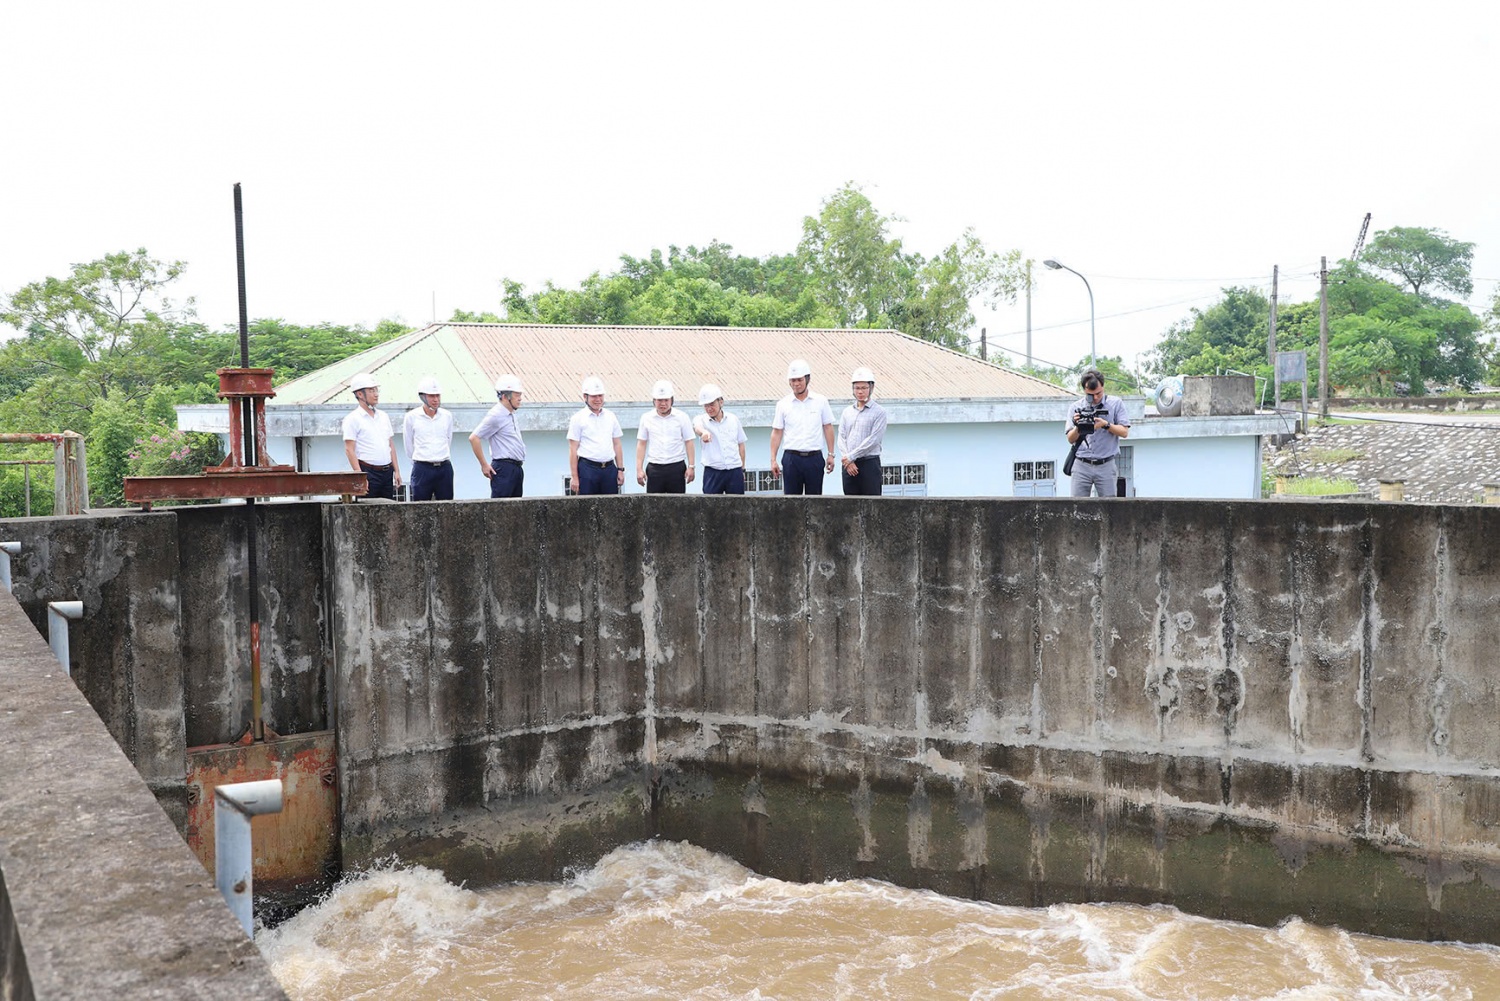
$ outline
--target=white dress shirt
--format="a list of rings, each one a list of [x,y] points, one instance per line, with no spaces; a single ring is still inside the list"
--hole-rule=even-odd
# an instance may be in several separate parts
[[[439,463],[450,459],[454,420],[452,413],[441,406],[431,418],[422,407],[407,411],[403,423],[403,443],[407,455],[411,460]]]
[[[637,440],[647,442],[646,460],[648,464],[668,464],[687,461],[685,443],[694,437],[691,421],[683,412],[674,408],[665,416],[658,414],[654,408],[642,415],[638,423]]]
[[[793,394],[788,394],[776,404],[772,425],[773,429],[783,429],[782,449],[795,451],[824,451],[827,446],[823,430],[825,426],[834,424],[834,420],[830,405],[826,397],[809,391],[803,400],[797,400]]]
[[[356,407],[342,422],[343,440],[356,442],[356,459],[374,465],[389,465],[392,461],[391,444],[394,434],[389,417],[382,411],[376,410],[372,415],[362,407]]]
[[[622,430],[617,418],[605,407],[597,414],[586,406],[570,418],[567,436],[569,440],[579,442],[577,453],[579,457],[602,463],[609,463],[615,460],[614,440],[622,437]]]
[[[712,434],[710,441],[702,444],[703,461],[706,467],[724,470],[736,469],[742,467],[739,445],[746,442],[747,438],[739,419],[727,411],[721,411],[721,420],[715,421],[703,413],[694,419],[694,427],[700,433],[706,429]]]

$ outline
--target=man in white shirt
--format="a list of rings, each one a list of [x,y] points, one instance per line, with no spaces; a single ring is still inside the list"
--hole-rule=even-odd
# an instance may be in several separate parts
[[[518,498],[523,495],[525,446],[514,416],[522,401],[523,389],[520,379],[512,374],[505,374],[498,379],[495,386],[499,402],[489,411],[468,438],[483,474],[490,482],[490,498]],[[490,462],[485,459],[482,444],[487,441],[490,447]]]
[[[788,367],[787,377],[791,392],[777,403],[773,418],[770,443],[772,474],[783,478],[783,492],[787,495],[821,495],[824,475],[832,471],[834,463],[834,421],[827,397],[810,392],[811,372],[806,360],[796,359]]]
[[[888,418],[885,408],[873,400],[874,374],[869,368],[859,366],[851,375],[851,386],[854,402],[843,413],[839,427],[839,447],[842,458],[842,485],[844,494],[850,496],[878,496],[882,495],[881,454]]]
[[[441,407],[441,391],[437,378],[428,376],[418,384],[418,394],[422,405],[407,412],[403,422],[403,441],[406,453],[413,463],[410,480],[412,501],[453,499],[453,469],[450,456],[454,419],[451,412]]]
[[[694,419],[693,426],[703,443],[702,453],[705,468],[702,489],[704,495],[743,495],[745,491],[745,458],[747,437],[738,418],[724,410],[724,396],[717,384],[705,384],[700,390],[698,399],[705,412]]]
[[[359,405],[343,419],[342,428],[346,456],[353,470],[365,472],[368,485],[367,496],[394,500],[394,491],[401,483],[394,445],[394,434],[389,417],[375,408],[379,400],[378,384],[371,373],[358,373],[350,380],[350,387]]]
[[[695,473],[694,432],[688,416],[674,409],[675,389],[669,380],[659,380],[653,387],[654,409],[643,414],[638,423],[636,456],[638,484],[646,486],[648,494],[663,493],[684,494]]]
[[[569,459],[573,490],[576,495],[619,494],[624,478],[621,426],[613,414],[604,407],[605,387],[599,376],[590,376],[582,381],[582,392],[586,406],[571,417],[568,429]]]

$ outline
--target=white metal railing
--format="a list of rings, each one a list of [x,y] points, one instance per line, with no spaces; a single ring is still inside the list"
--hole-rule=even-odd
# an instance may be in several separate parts
[[[21,543],[17,541],[0,542],[0,587],[7,591],[12,591],[11,557],[18,556],[21,550]]]
[[[216,886],[247,935],[253,938],[253,859],[251,841],[251,818],[257,815],[280,813],[283,805],[283,785],[280,779],[264,780],[220,785],[215,788],[215,878]]]
[[[76,601],[54,601],[48,603],[48,640],[51,648],[66,673],[71,675],[68,620],[76,621],[82,617],[84,611],[83,602]]]

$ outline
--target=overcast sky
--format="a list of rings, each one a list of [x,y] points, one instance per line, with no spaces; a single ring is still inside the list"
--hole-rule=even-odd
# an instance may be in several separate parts
[[[1373,227],[1432,226],[1476,244],[1474,307],[1488,305],[1500,278],[1500,198],[1496,198],[1500,16],[1494,3],[796,3],[6,3],[1,14],[0,293],[113,251],[137,248],[190,265],[181,286],[212,326],[236,322],[232,183],[245,186],[249,314],[303,323],[423,322],[456,309],[498,310],[499,278],[573,286],[592,271],[613,271],[621,254],[720,239],[753,256],[794,250],[803,220],[847,180],[860,184],[909,247],[930,256],[972,226],[989,247],[1059,260],[1089,277],[1096,301],[1098,354],[1136,359],[1173,323],[1232,283],[1268,286],[1272,265],[1281,265],[1283,299],[1315,296],[1317,259],[1349,256],[1366,211]],[[1070,365],[1089,352],[1088,293],[1074,275],[1039,268],[1031,312],[1036,357]],[[1025,351],[1025,308],[977,309],[993,345]]]

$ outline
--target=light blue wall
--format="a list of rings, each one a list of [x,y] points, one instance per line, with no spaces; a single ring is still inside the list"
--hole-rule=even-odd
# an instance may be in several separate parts
[[[1068,449],[1061,422],[1045,423],[890,425],[882,458],[885,464],[926,464],[927,495],[941,497],[1014,496],[1013,467],[1019,461],[1051,460],[1055,463],[1057,496],[1068,495],[1068,484],[1060,473]],[[1260,496],[1255,436],[1133,439],[1136,495],[1160,497],[1243,498]],[[560,496],[567,469],[568,449],[564,431],[527,431],[526,496]],[[464,434],[454,437],[455,494],[459,499],[488,497],[488,488]],[[314,471],[347,469],[341,440],[330,436],[314,437],[309,460]],[[752,470],[769,468],[769,428],[748,428],[747,463]],[[625,492],[645,492],[634,480],[635,435],[627,428],[622,441],[626,465]],[[293,440],[282,437],[270,439],[270,451],[275,461],[293,463]],[[398,435],[396,441],[403,479],[409,477],[410,467]],[[841,494],[837,468],[825,481],[826,493]],[[688,492],[699,492],[699,482],[694,482]]]

